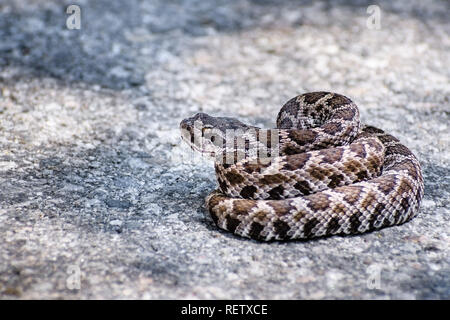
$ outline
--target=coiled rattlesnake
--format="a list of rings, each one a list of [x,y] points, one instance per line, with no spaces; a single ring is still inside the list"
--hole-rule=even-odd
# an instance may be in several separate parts
[[[423,194],[423,180],[419,162],[409,149],[400,143],[398,139],[374,127],[360,125],[358,108],[349,98],[338,94],[326,92],[311,92],[293,98],[282,107],[277,118],[277,129],[262,129],[244,124],[234,118],[213,117],[200,113],[181,122],[182,138],[195,150],[215,157],[215,167],[219,188],[206,197],[206,205],[214,221],[218,226],[241,236],[262,240],[305,239],[336,234],[356,234],[406,222],[417,214]]]

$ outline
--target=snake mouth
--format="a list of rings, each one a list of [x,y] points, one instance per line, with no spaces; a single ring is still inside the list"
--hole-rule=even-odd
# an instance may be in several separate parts
[[[203,149],[202,149],[196,145],[195,144],[193,141],[193,137],[192,135],[190,139],[188,139],[182,135],[181,136],[181,140],[185,142],[192,150],[199,153],[203,156],[215,157],[215,152],[211,151],[207,151]]]

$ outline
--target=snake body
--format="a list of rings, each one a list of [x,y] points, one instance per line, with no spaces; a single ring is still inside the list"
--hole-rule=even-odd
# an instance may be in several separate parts
[[[206,205],[216,226],[241,236],[263,241],[297,239],[307,239],[338,234],[358,234],[406,222],[417,215],[423,195],[424,187],[420,164],[414,154],[396,138],[380,129],[360,124],[358,107],[348,98],[339,94],[327,92],[311,92],[292,98],[281,109],[277,116],[277,129],[262,129],[247,125],[233,118],[214,117],[200,113],[181,122],[182,138],[195,150],[215,157],[215,169],[219,187],[206,197]]]

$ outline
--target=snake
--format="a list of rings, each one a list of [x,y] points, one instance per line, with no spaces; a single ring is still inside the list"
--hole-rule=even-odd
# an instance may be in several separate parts
[[[420,163],[414,154],[395,137],[374,126],[361,124],[359,110],[355,103],[346,96],[331,92],[319,91],[305,93],[292,98],[283,105],[276,118],[276,128],[266,129],[248,125],[235,118],[211,116],[205,113],[198,113],[180,122],[181,138],[194,150],[213,159],[218,186],[206,198],[206,207],[213,221],[218,227],[243,237],[263,241],[301,239],[305,240],[336,235],[356,235],[407,222],[418,214],[424,191],[424,184]]]

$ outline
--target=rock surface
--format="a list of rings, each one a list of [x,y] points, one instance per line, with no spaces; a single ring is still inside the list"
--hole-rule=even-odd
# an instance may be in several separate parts
[[[106,298],[171,299],[175,298],[300,299],[450,299],[449,201],[450,45],[449,3],[445,1],[380,1],[380,30],[367,28],[369,2],[361,1],[204,1],[76,1],[81,8],[81,30],[66,29],[66,8],[72,1],[8,0],[0,2],[0,285],[0,299]],[[179,139],[178,121],[199,111],[235,117],[253,125],[272,126],[281,104],[299,93],[326,89],[347,95],[360,106],[363,121],[383,128],[402,140],[421,159],[425,180],[425,195],[420,215],[409,223],[360,236],[327,238],[308,242],[264,243],[239,238],[216,228],[204,208],[204,197],[216,186],[212,163],[192,155]]]

